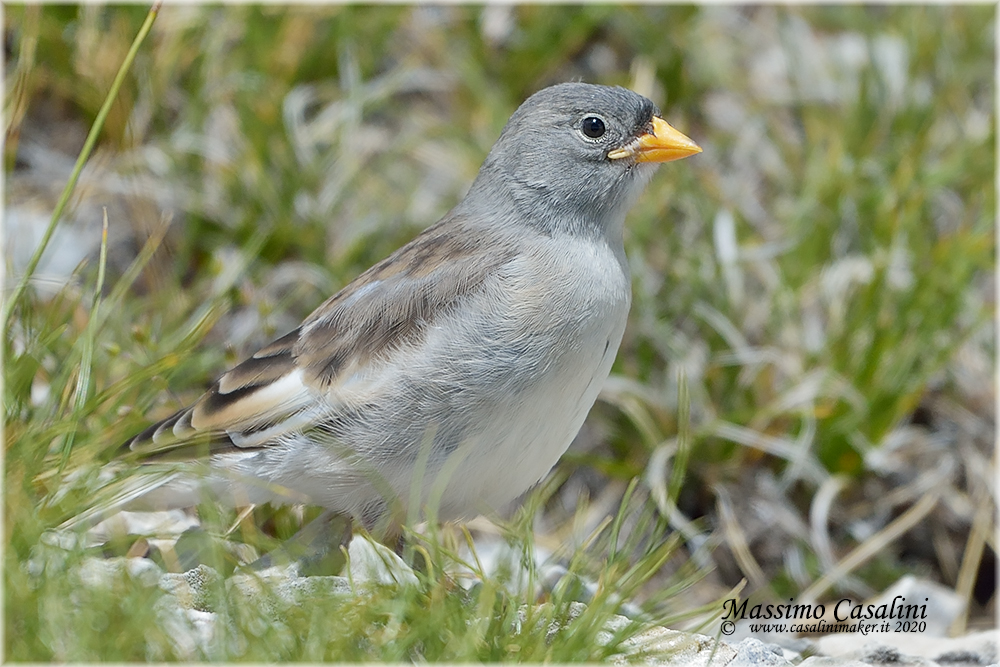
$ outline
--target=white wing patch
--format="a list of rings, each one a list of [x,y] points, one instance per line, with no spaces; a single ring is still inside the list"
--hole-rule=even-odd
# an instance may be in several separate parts
[[[250,428],[259,425],[283,421],[290,413],[297,413],[316,401],[316,397],[303,382],[303,370],[296,369],[281,378],[252,392],[245,397],[219,411],[210,413],[207,417],[195,409],[191,419],[191,426],[198,430],[229,429]]]

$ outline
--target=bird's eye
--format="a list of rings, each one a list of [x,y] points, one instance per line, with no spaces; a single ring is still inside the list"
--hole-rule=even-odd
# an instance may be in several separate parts
[[[595,139],[599,138],[605,134],[606,130],[604,121],[597,117],[591,116],[583,119],[581,129],[582,131],[587,137]]]

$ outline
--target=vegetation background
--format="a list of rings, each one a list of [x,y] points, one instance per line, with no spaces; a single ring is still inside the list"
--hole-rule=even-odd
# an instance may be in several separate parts
[[[196,397],[219,372],[292,327],[328,295],[440,217],[460,199],[509,114],[531,93],[548,84],[574,79],[631,87],[658,102],[666,118],[705,148],[701,156],[662,167],[629,220],[625,241],[633,273],[634,305],[613,376],[531,524],[535,547],[577,545],[616,513],[628,489],[643,520],[626,520],[635,552],[621,557],[634,566],[670,542],[670,559],[627,591],[663,620],[715,602],[746,579],[742,595],[772,601],[807,595],[867,598],[909,572],[940,581],[970,601],[969,623],[989,622],[995,608],[995,6],[698,7],[694,6],[163,6],[113,105],[69,207],[19,301],[10,302],[98,111],[148,10],[145,6],[4,5],[5,107],[4,511],[5,657],[15,660],[138,660],[183,657],[153,618],[158,591],[124,582],[111,593],[83,592],[68,566],[35,571],[28,565],[42,534],[91,503],[101,462],[127,437]],[[512,639],[510,629],[525,601],[496,590],[444,604],[447,582],[426,580],[422,590],[287,614],[284,634],[235,614],[232,640],[206,659],[601,659],[591,632],[554,642],[544,631]],[[605,604],[591,631],[617,609],[613,599],[596,597]],[[351,640],[376,626],[380,641]]]

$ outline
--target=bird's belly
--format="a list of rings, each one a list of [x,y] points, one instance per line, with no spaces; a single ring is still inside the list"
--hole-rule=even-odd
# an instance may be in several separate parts
[[[485,417],[482,431],[468,439],[466,459],[456,469],[441,500],[441,515],[457,517],[491,509],[500,509],[543,478],[566,450],[579,431],[610,371],[624,330],[624,317],[579,341],[572,353],[563,355],[558,366],[552,369],[543,380],[497,402],[496,409]],[[460,448],[455,455],[463,456]]]

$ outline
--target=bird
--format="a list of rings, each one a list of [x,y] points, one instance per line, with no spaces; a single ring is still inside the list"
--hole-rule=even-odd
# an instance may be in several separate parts
[[[438,520],[457,520],[504,507],[546,476],[577,435],[610,371],[622,338],[631,301],[631,285],[623,238],[625,218],[660,164],[702,152],[695,142],[668,124],[652,101],[628,89],[576,82],[547,86],[526,99],[505,125],[464,198],[443,218],[328,298],[298,326],[221,375],[195,403],[152,425],[122,445],[122,451],[140,464],[189,459],[208,461],[204,474],[173,473],[129,496],[129,507],[165,509],[194,505],[208,497],[238,505],[265,503],[310,503],[368,526],[398,525],[415,506],[432,507]]]

